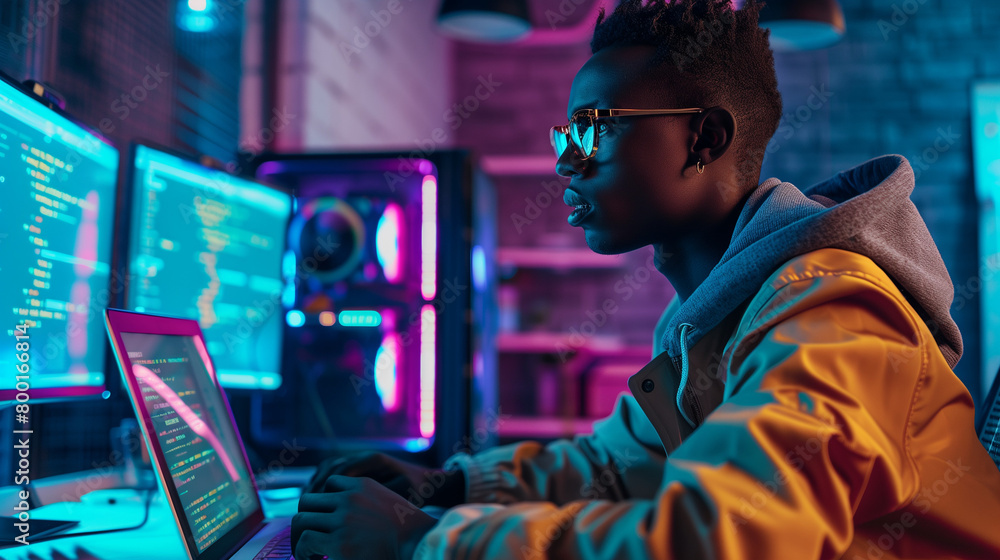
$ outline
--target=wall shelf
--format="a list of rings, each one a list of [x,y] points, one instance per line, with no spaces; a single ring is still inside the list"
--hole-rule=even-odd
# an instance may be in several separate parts
[[[625,349],[625,345],[622,339],[616,336],[598,336],[584,337],[582,345],[579,338],[583,336],[570,333],[556,332],[521,332],[511,333],[498,333],[496,340],[497,349],[501,352],[514,353],[534,353],[543,354],[564,352],[568,349],[574,352],[584,349],[590,350],[613,351],[620,351]]]
[[[542,417],[526,416],[514,416],[512,417],[504,418],[498,429],[499,435],[503,437],[514,438],[555,438],[571,436],[579,434],[588,434],[592,432],[593,423],[603,418]]]
[[[625,257],[621,255],[602,255],[585,248],[538,248],[502,247],[497,250],[497,260],[501,266],[515,266],[525,268],[556,269],[613,269],[620,268],[625,262]]]

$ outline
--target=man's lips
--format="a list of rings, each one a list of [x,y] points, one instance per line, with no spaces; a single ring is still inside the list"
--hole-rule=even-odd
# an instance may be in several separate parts
[[[589,202],[576,192],[568,188],[564,193],[563,200],[566,205],[584,210],[589,210],[592,206]]]

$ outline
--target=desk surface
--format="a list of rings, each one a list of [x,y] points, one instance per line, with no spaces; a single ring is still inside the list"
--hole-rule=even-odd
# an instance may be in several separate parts
[[[145,560],[182,560],[187,558],[181,538],[164,496],[158,492],[151,500],[149,518],[141,529],[96,535],[73,537],[75,533],[134,526],[142,520],[144,513],[145,493],[136,490],[96,490],[83,496],[79,502],[54,503],[32,510],[32,517],[42,519],[79,520],[80,524],[63,534],[62,538],[32,544],[0,549],[0,560],[134,560],[138,558]],[[298,489],[262,490],[261,495],[265,513],[269,517],[292,515],[297,509]]]

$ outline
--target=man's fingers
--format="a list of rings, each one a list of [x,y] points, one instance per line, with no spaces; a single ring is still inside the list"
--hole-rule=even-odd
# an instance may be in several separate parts
[[[324,486],[326,478],[333,474],[343,466],[349,459],[341,457],[335,460],[331,460],[323,461],[306,486],[306,493],[319,491]]]
[[[370,454],[349,459],[330,471],[331,475],[338,475],[358,477],[361,476],[375,478],[385,470],[386,465],[383,456],[379,454]]]
[[[330,513],[305,512],[301,512],[294,515],[292,519],[290,539],[293,551],[297,550],[297,546],[301,539],[303,534],[309,532],[313,532],[321,534],[328,534],[333,532],[342,525],[343,521],[342,516]]]
[[[339,475],[331,475],[327,479],[323,489],[326,492],[336,492],[355,489],[360,487],[364,479],[349,476]]]
[[[341,499],[341,495],[336,493],[311,493],[304,494],[299,498],[298,511],[301,512],[330,513],[336,511]]]
[[[292,541],[294,558],[297,560],[327,560],[327,555],[323,552],[322,547],[327,536],[323,533],[311,530],[301,532],[297,540],[293,537]]]

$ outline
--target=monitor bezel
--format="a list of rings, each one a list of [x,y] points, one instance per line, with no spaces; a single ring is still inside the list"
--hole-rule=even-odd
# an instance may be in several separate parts
[[[118,276],[124,280],[120,296],[116,302],[123,309],[129,307],[132,277],[130,257],[131,241],[131,228],[134,221],[133,206],[136,189],[135,178],[137,170],[135,163],[139,148],[143,147],[167,154],[209,170],[222,172],[238,179],[250,182],[288,196],[292,202],[287,219],[286,224],[290,222],[295,213],[295,195],[293,190],[260,180],[253,176],[233,173],[225,169],[218,169],[206,166],[200,160],[199,156],[168,147],[146,139],[136,139],[130,142],[127,162],[122,166],[125,170],[120,190],[121,194],[118,215],[120,222],[116,222],[116,243],[113,254],[112,270],[116,271]],[[249,392],[260,390],[273,390],[277,388],[226,387],[228,391]],[[282,240],[283,252],[288,250],[287,226]],[[281,364],[279,359],[279,374]]]
[[[992,408],[997,399],[1000,392],[1000,370],[994,377],[992,383],[981,406],[978,410],[975,426],[977,437],[981,436]]]
[[[120,176],[122,168],[122,154],[120,149],[109,139],[98,131],[73,116],[51,101],[39,96],[19,82],[12,76],[0,69],[0,81],[26,96],[48,110],[70,122],[115,151],[119,157],[115,171],[114,200],[112,211],[116,216],[121,210],[117,205],[121,191]],[[23,402],[38,404],[73,399],[95,399],[103,396],[109,389],[108,383],[110,358],[109,349],[106,345],[101,351],[104,355],[103,373],[104,379],[99,385],[30,388],[26,392],[30,398]],[[113,297],[114,293],[112,285],[117,248],[115,239],[116,225],[113,221],[111,236],[111,252],[109,281],[106,287]],[[16,396],[23,391],[0,388],[0,406],[18,404]]]
[[[259,490],[225,391],[221,386],[217,376],[212,376],[212,384],[219,392],[238,444],[244,466],[251,483],[256,507],[248,517],[232,528],[200,554],[191,528],[184,514],[178,493],[169,472],[169,468],[158,439],[152,436],[152,420],[138,401],[142,394],[136,378],[131,374],[132,364],[121,337],[121,333],[173,335],[199,338],[204,345],[204,338],[197,320],[141,313],[125,310],[108,308],[105,312],[105,324],[117,364],[151,458],[155,464],[157,476],[162,487],[167,493],[168,503],[176,525],[180,530],[188,556],[196,560],[221,560],[250,539],[263,524],[265,518],[259,496]],[[214,362],[211,368],[206,368],[210,373],[214,371]]]

